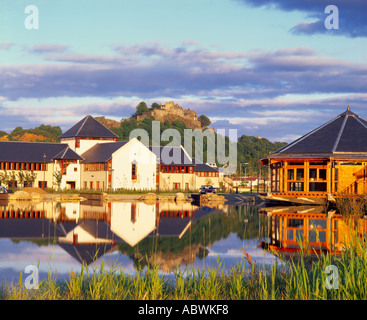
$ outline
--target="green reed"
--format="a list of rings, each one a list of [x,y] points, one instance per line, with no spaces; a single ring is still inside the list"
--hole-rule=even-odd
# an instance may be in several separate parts
[[[64,280],[56,280],[56,272],[49,272],[48,279],[40,281],[38,290],[27,290],[24,286],[23,274],[21,273],[18,282],[7,283],[3,282],[0,288],[0,299],[11,300],[47,299],[58,300],[110,300],[114,299],[125,300],[219,300],[243,300],[332,300],[367,299],[367,251],[365,238],[359,236],[355,229],[351,229],[351,242],[339,256],[329,253],[317,253],[301,243],[301,251],[293,256],[287,258],[274,251],[277,260],[271,265],[261,265],[256,263],[251,256],[244,251],[242,260],[231,268],[226,269],[223,262],[218,260],[216,268],[204,266],[202,270],[188,267],[183,270],[177,270],[173,273],[171,278],[163,276],[157,266],[149,265],[143,269],[139,268],[135,275],[128,275],[117,265],[107,268],[102,261],[100,266],[91,270],[84,264],[79,273],[70,273],[69,278]],[[338,289],[328,289],[326,283],[329,274],[325,272],[326,268],[331,265],[335,266],[338,271]]]

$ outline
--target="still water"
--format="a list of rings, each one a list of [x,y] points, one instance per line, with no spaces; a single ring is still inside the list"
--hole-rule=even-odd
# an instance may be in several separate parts
[[[189,272],[193,268],[201,270],[208,266],[216,267],[220,261],[227,270],[244,260],[242,248],[259,264],[273,264],[276,256],[258,246],[262,243],[268,243],[269,227],[269,218],[259,213],[260,208],[253,206],[216,205],[212,207],[196,206],[190,203],[177,204],[173,202],[162,203],[126,202],[95,202],[91,201],[75,202],[45,202],[35,203],[24,201],[23,202],[0,204],[0,280],[17,281],[27,265],[38,265],[40,279],[45,279],[50,272],[59,279],[67,278],[71,271],[79,273],[84,262],[91,270],[96,269],[103,263],[106,268],[115,267],[127,274],[133,275],[139,265],[144,267],[147,263],[158,265],[162,274],[169,275],[178,270]]]

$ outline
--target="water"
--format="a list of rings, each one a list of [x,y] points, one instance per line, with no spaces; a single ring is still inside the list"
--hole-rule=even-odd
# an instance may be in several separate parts
[[[189,272],[191,267],[201,270],[207,266],[216,267],[220,261],[228,270],[244,259],[242,248],[258,263],[273,264],[275,256],[258,247],[261,241],[268,242],[268,218],[258,214],[259,207],[250,206],[217,205],[213,207],[199,207],[189,203],[177,204],[173,202],[160,203],[128,202],[95,202],[91,201],[77,202],[44,202],[36,203],[25,201],[0,205],[0,280],[17,281],[27,265],[37,265],[40,279],[45,279],[50,272],[59,279],[68,278],[71,271],[80,273],[83,262],[92,270],[98,268],[103,262],[107,268],[117,266],[119,270],[132,275],[136,272],[138,264],[143,267],[149,263],[158,265],[162,274],[169,275],[176,270]]]

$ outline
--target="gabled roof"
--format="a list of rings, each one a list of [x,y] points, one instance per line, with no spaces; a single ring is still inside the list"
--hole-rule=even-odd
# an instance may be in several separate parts
[[[367,153],[367,122],[356,114],[352,112],[348,106],[347,110],[335,118],[305,135],[284,147],[276,151],[270,156],[270,158],[287,156],[296,157],[303,157],[312,154],[314,158],[319,154],[320,156],[325,157],[335,156],[348,153]]]
[[[68,146],[68,147],[63,150],[53,157],[51,158],[54,160],[83,160],[83,158],[75,152]]]
[[[118,142],[114,142],[98,143],[94,146],[82,154],[82,156],[85,160],[81,162],[83,163],[105,163],[109,161],[112,157],[112,154],[126,144],[129,141],[122,141]]]
[[[87,244],[81,244],[76,246],[72,244],[59,242],[58,245],[59,246],[77,261],[82,264],[82,263],[86,263],[88,265],[96,261],[101,257],[113,249],[116,246],[111,244],[105,243],[99,243],[91,245]]]
[[[197,172],[219,172],[218,168],[214,167],[211,166],[198,160],[194,158],[193,159],[193,163],[195,164],[194,171]]]
[[[158,162],[159,160],[162,165],[189,165],[187,166],[193,165],[192,161],[190,158],[183,149],[179,146],[150,146],[149,149],[157,156],[157,160]]]
[[[44,163],[42,162],[50,163],[54,159],[60,159],[63,154],[63,159],[78,160],[83,159],[67,146],[67,144],[57,143],[47,143],[29,142],[7,141],[0,141],[0,162],[5,162]]]
[[[80,137],[87,137],[110,138],[118,138],[118,136],[90,115],[88,115],[77,123],[72,127],[60,136],[60,139]]]

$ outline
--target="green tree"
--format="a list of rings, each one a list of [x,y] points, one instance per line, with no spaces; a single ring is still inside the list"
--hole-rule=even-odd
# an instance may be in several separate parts
[[[57,171],[53,173],[53,175],[55,179],[55,180],[54,184],[57,185],[59,191],[62,180],[62,173],[61,171]]]
[[[13,187],[17,186],[16,185],[17,179],[17,175],[13,170],[9,175],[9,179],[8,184],[12,186]]]
[[[161,107],[158,103],[154,102],[151,106],[152,111],[154,109],[160,109]]]
[[[208,127],[211,123],[210,119],[206,116],[204,115],[200,115],[198,118],[198,119],[201,123],[202,127]]]
[[[3,184],[7,186],[10,180],[10,177],[7,171],[5,169],[4,172],[0,173],[0,184]]]
[[[15,135],[23,133],[24,129],[20,126],[16,127],[11,133],[13,135]]]
[[[136,108],[136,109],[135,115],[141,115],[142,113],[150,110],[147,106],[145,102],[140,102]]]
[[[35,172],[31,171],[27,171],[25,174],[25,182],[27,182],[27,185],[31,187],[32,187],[37,177],[37,174]]]
[[[21,185],[23,185],[23,184],[25,180],[25,174],[21,169],[18,173],[18,180]]]

